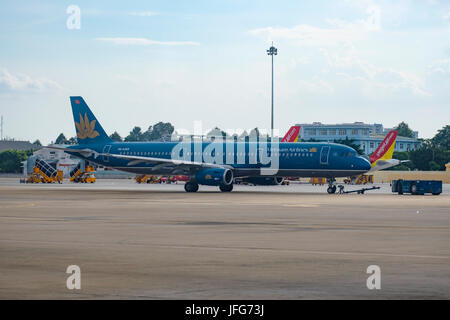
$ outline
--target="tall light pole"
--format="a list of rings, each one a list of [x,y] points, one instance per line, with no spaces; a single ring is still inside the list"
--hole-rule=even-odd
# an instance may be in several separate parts
[[[271,56],[272,75],[271,76],[271,87],[272,91],[271,98],[271,136],[273,139],[274,123],[274,116],[273,118],[274,110],[274,84],[273,65],[273,56],[276,55],[277,55],[277,48],[274,47],[272,41],[272,46],[267,50],[267,54]]]

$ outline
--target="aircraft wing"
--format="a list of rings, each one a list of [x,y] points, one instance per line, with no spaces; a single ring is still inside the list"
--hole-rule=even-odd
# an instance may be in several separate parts
[[[368,173],[382,170],[396,166],[402,163],[404,163],[409,161],[411,160],[405,160],[391,159],[385,160],[379,159],[381,160],[376,161],[375,165],[368,171]]]
[[[140,163],[168,164],[169,165],[180,166],[200,169],[203,168],[219,168],[234,169],[228,165],[210,163],[206,163],[184,160],[168,159],[164,158],[146,157],[142,156],[122,155],[106,153],[98,154],[102,156],[112,157],[120,159],[130,160],[129,165]]]
[[[95,154],[94,155],[96,159],[99,155],[100,154],[96,151],[91,149],[86,148],[84,149],[77,149],[61,147],[53,146],[45,146],[42,148],[47,148],[52,149],[66,151],[79,153],[83,155],[84,156],[88,157],[93,154]]]

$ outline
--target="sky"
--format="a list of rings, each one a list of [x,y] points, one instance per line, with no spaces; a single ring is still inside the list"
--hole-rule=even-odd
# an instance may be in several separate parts
[[[279,54],[274,58],[274,75],[275,127],[283,134],[294,123],[337,123],[361,121],[367,123],[380,123],[389,128],[404,120],[423,138],[430,138],[450,121],[450,0],[397,0],[274,1],[256,0],[129,1],[8,1],[0,0],[0,113],[4,119],[3,135],[20,140],[39,140],[44,144],[51,143],[62,131],[68,138],[76,135],[68,96],[82,95],[108,134],[114,131],[125,137],[135,125],[145,129],[159,121],[170,122],[178,129],[193,131],[195,121],[202,121],[203,131],[216,126],[226,130],[270,129],[271,70],[270,57],[265,53],[273,40]],[[70,8],[73,4],[80,10],[79,29]]]

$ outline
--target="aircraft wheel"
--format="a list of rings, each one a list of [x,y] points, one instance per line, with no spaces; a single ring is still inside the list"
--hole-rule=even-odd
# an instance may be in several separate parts
[[[218,186],[220,187],[219,188],[221,192],[231,192],[233,189],[233,184],[226,185],[222,184]]]
[[[327,188],[327,192],[330,194],[334,194],[336,192],[336,188],[335,186],[331,187],[331,186]]]
[[[189,181],[189,182],[186,183],[184,187],[186,192],[197,192],[199,188],[199,187],[198,183]]]
[[[398,194],[401,195],[403,194],[403,188],[401,183],[399,182],[398,181],[397,188]]]

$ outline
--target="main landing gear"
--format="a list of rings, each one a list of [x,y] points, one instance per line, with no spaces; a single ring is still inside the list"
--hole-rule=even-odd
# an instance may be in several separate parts
[[[197,192],[199,188],[199,186],[197,182],[191,180],[187,182],[186,183],[184,187],[186,192]]]
[[[230,185],[220,184],[219,187],[220,191],[223,192],[231,192],[233,189],[233,183],[228,184]]]
[[[329,178],[327,179],[328,185],[328,186],[327,190],[328,194],[333,194],[335,193],[337,188],[336,186],[336,182],[335,178]]]
[[[191,181],[186,182],[184,186],[186,192],[191,192],[189,193],[196,192],[197,192],[199,188],[199,184],[195,181],[193,180],[189,180]],[[228,185],[224,184],[220,184],[219,187],[220,191],[223,192],[231,192],[233,189],[233,185],[232,183]]]

